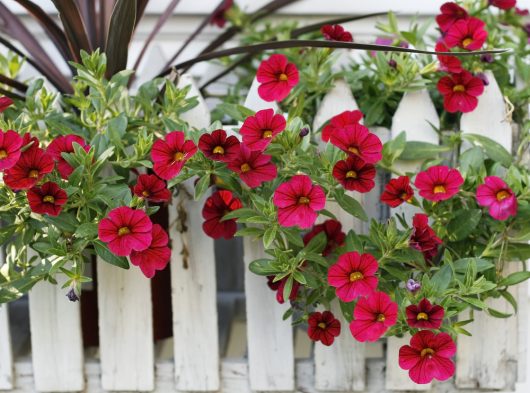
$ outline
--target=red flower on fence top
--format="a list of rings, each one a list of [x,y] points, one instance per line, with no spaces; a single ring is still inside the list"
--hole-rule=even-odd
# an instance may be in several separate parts
[[[39,214],[46,214],[52,216],[56,216],[60,214],[62,207],[67,201],[67,193],[54,182],[46,182],[40,187],[33,187],[27,191],[27,198],[32,211]]]
[[[428,329],[440,329],[444,315],[444,308],[439,305],[432,305],[428,299],[424,298],[416,305],[410,305],[406,308],[407,322],[408,325],[413,328]]]
[[[206,201],[202,211],[202,215],[205,220],[203,224],[203,231],[209,236],[215,239],[218,239],[222,237],[226,239],[232,239],[237,230],[236,219],[221,221],[224,216],[230,212],[242,208],[242,204],[239,198],[234,197],[231,191],[225,190],[218,190],[211,195]]]
[[[501,178],[494,176],[489,176],[485,178],[484,184],[482,184],[477,187],[476,198],[479,205],[489,207],[489,212],[492,217],[497,220],[505,220],[512,216],[516,216],[517,212],[517,199],[513,192]]]
[[[488,2],[490,6],[491,5],[503,10],[507,10],[512,8],[516,6],[516,0],[489,0]]]
[[[382,159],[382,144],[379,138],[375,134],[371,133],[367,127],[359,124],[353,124],[337,130],[331,134],[330,139],[331,143],[347,153],[351,156],[358,156],[366,162],[373,164]]]
[[[4,111],[14,103],[12,99],[6,96],[2,96],[4,97],[0,97],[0,113],[4,112]]]
[[[153,224],[151,233],[152,235],[152,239],[149,247],[141,251],[135,251],[133,250],[130,256],[130,260],[133,265],[138,266],[144,275],[148,278],[152,278],[157,271],[165,269],[171,257],[171,251],[168,245],[169,239],[168,235],[159,224]]]
[[[322,26],[320,30],[322,34],[326,40],[330,41],[353,42],[353,37],[351,33],[345,30],[341,25],[337,24],[333,25],[327,24]]]
[[[154,164],[153,169],[156,174],[162,179],[169,180],[173,178],[179,174],[187,160],[191,158],[196,153],[197,149],[195,143],[191,140],[185,140],[185,134],[181,131],[173,131],[165,136],[165,138],[156,140],[153,144],[151,152],[151,157]]]
[[[436,235],[433,229],[428,225],[428,216],[421,213],[416,213],[413,218],[413,228],[409,244],[413,248],[423,253],[425,260],[430,261],[438,254],[438,246],[443,242]]]
[[[340,256],[337,262],[328,269],[328,284],[336,288],[336,294],[339,299],[345,302],[349,302],[360,296],[366,296],[371,294],[376,290],[377,286],[378,280],[375,274],[378,268],[378,261],[371,255],[366,253],[362,255],[356,252],[349,252]]]
[[[297,175],[292,177],[289,181],[283,183],[274,191],[273,200],[274,205],[278,207],[278,218],[280,225],[285,227],[298,226],[303,229],[312,227],[318,215],[317,211],[322,210],[325,205],[326,198],[324,190],[319,186],[313,184],[309,176],[305,175]]]
[[[285,301],[283,294],[284,290],[288,277],[285,277],[278,281],[274,282],[275,276],[267,276],[267,280],[268,280],[267,284],[271,290],[276,291],[276,300],[282,305]],[[296,281],[294,279],[289,297],[289,301],[293,301],[297,298],[298,291],[301,285]]]
[[[141,251],[145,250],[150,246],[152,239],[152,229],[153,225],[146,213],[142,210],[133,209],[126,206],[121,206],[110,211],[106,218],[101,220],[98,227],[98,235],[100,240],[108,244],[110,251],[119,256],[126,256],[130,255],[132,251]]]
[[[314,312],[309,315],[308,324],[308,335],[311,340],[315,341],[319,341],[324,345],[329,346],[333,344],[335,337],[339,337],[341,330],[341,325],[339,320],[335,318],[333,314],[329,311],[325,311],[323,312]]]
[[[273,138],[285,129],[286,125],[286,119],[280,114],[275,114],[273,109],[259,110],[254,116],[249,116],[242,125],[239,132],[242,136],[243,143],[251,150],[258,150],[263,151],[269,145]]]
[[[294,64],[288,62],[287,57],[281,54],[273,54],[267,59],[262,61],[258,68],[256,76],[257,80],[260,84],[258,91],[259,96],[264,100],[268,102],[275,101],[281,101],[287,97],[292,89],[299,81],[299,75],[298,70]]]
[[[233,5],[233,0],[224,0],[218,7],[212,15],[210,20],[210,24],[215,25],[221,28],[225,26],[227,20],[226,19],[225,14]]]
[[[138,178],[136,184],[133,189],[134,194],[139,197],[155,203],[164,202],[168,202],[171,198],[171,193],[168,189],[165,181],[161,180],[158,176],[154,175],[142,174]]]
[[[448,2],[443,4],[440,8],[441,14],[436,16],[436,21],[442,32],[446,32],[454,23],[460,20],[465,20],[469,18],[469,16],[466,10],[453,2]]]
[[[339,160],[335,165],[332,173],[334,178],[347,190],[363,193],[368,192],[375,187],[374,179],[376,175],[375,165],[367,163],[357,156],[351,156],[344,160]]]
[[[5,171],[3,180],[7,186],[14,190],[28,189],[34,186],[47,174],[53,171],[54,167],[54,162],[51,156],[47,154],[43,149],[37,147],[33,147],[21,153],[20,158],[14,166]]]
[[[345,238],[345,234],[342,230],[342,225],[339,221],[332,219],[327,219],[324,223],[320,224],[314,226],[311,231],[306,234],[303,238],[304,244],[306,245],[317,235],[322,232],[324,232],[327,239],[327,243],[325,248],[322,253],[323,256],[326,256],[332,253],[336,248],[344,245]]]
[[[375,292],[367,297],[361,297],[355,306],[354,313],[354,318],[350,324],[350,330],[354,338],[361,342],[369,341],[373,342],[377,340],[385,334],[389,327],[393,326],[397,320],[398,307],[397,303],[393,302],[387,294],[383,292]]]
[[[415,185],[419,190],[419,194],[426,199],[437,202],[449,199],[459,192],[460,186],[465,182],[459,171],[456,169],[445,166],[433,166],[424,171],[418,173],[415,180]]]
[[[455,369],[455,364],[449,359],[456,354],[456,345],[450,336],[446,333],[440,333],[436,334],[428,330],[418,331],[411,339],[410,345],[405,345],[400,348],[399,355],[399,366],[405,370],[409,370],[409,375],[412,381],[419,384],[424,384],[429,383],[434,379],[441,381],[447,380],[454,375]]]
[[[383,193],[382,193],[380,198],[382,202],[393,208],[397,207],[405,202],[410,203],[414,195],[414,191],[410,185],[410,178],[407,176],[402,176],[390,180],[388,184],[386,185]]]
[[[331,118],[329,122],[322,130],[322,138],[324,142],[328,142],[330,140],[331,136],[337,129],[341,129],[349,125],[359,124],[363,117],[362,111],[357,110],[351,111],[345,111]]]
[[[240,143],[236,136],[228,136],[225,130],[219,129],[214,131],[210,134],[205,134],[201,135],[198,145],[199,148],[206,157],[216,161],[229,162],[237,156],[239,149],[239,145]]]
[[[483,93],[484,89],[484,82],[479,78],[475,77],[469,72],[464,70],[460,73],[442,77],[438,82],[437,87],[439,92],[444,98],[444,108],[449,112],[453,113],[459,111],[464,112],[464,113],[473,111],[478,106],[478,101],[477,97]]]
[[[450,48],[457,46],[463,49],[471,51],[480,49],[488,37],[488,32],[484,29],[485,23],[481,20],[470,16],[468,19],[456,21],[446,32],[444,38],[445,44]]]
[[[244,144],[240,144],[238,153],[228,164],[229,169],[239,174],[240,179],[248,186],[251,188],[259,187],[263,182],[267,182],[275,179],[277,175],[277,168],[271,161],[272,156],[261,153],[263,151],[251,151]]]
[[[23,139],[16,131],[10,130],[5,131],[0,130],[0,170],[8,169],[14,166],[20,157],[21,153],[21,148],[23,143]]]
[[[75,169],[62,157],[62,153],[73,153],[74,149],[73,144],[76,143],[80,145],[87,153],[90,149],[90,146],[86,144],[85,140],[79,136],[71,134],[70,135],[60,136],[56,137],[47,147],[46,151],[54,160],[57,164],[57,169],[63,179],[68,179],[68,178]]]
[[[439,69],[441,71],[453,73],[459,73],[463,71],[462,65],[460,60],[456,56],[446,55],[437,55],[440,64]],[[450,52],[449,48],[442,42],[438,42],[435,47],[435,51],[440,52]]]

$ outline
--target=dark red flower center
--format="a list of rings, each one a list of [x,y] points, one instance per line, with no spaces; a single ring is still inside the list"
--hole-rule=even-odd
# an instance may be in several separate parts
[[[326,329],[327,325],[325,324],[327,323],[321,322],[317,325],[320,329],[324,329],[322,330]]]
[[[453,87],[453,92],[465,92],[465,86],[461,84],[458,84]]]
[[[358,148],[354,146],[350,146],[348,149],[348,151],[352,153],[357,155],[359,154],[359,150]]]
[[[423,312],[421,312],[417,314],[416,318],[418,321],[423,320],[427,321],[429,319],[427,314]]]
[[[384,314],[381,313],[377,315],[376,320],[378,322],[384,322],[385,320],[386,319]]]
[[[429,348],[425,348],[421,351],[420,355],[422,358],[426,356],[430,357],[429,358],[436,352],[433,349]]]
[[[349,278],[350,282],[354,282],[360,280],[364,278],[364,275],[360,272],[356,271],[351,273],[350,274]]]
[[[3,159],[7,157],[8,155],[6,151],[7,150],[2,150],[4,149],[0,150],[0,159]]]
[[[241,170],[241,172],[245,173],[251,170],[251,168],[249,164],[247,163],[243,163],[240,168]]]
[[[299,197],[298,202],[300,204],[308,204],[310,203],[310,199],[304,196],[300,196],[302,197]]]
[[[463,40],[462,41],[462,46],[465,48],[470,45],[473,41],[473,39],[468,37]]]
[[[219,154],[223,155],[225,151],[223,147],[221,146],[216,146],[215,148],[214,146],[213,153],[215,154]]]
[[[53,204],[55,202],[55,198],[51,195],[47,195],[43,197],[43,202],[51,203]]]
[[[496,195],[496,197],[497,201],[501,201],[505,199],[510,196],[510,194],[509,192],[505,190],[500,190]]]
[[[278,80],[281,81],[286,81],[288,80],[288,76],[284,73],[282,73],[278,75]]]
[[[121,236],[129,234],[131,232],[129,228],[127,227],[120,227],[118,231],[118,235]]]
[[[185,154],[179,151],[175,153],[173,159],[174,157],[174,161],[182,161],[184,159],[185,155]]]
[[[272,138],[273,134],[272,130],[268,129],[267,129],[262,132],[262,138],[266,138],[268,139]]]
[[[39,176],[39,171],[35,169],[33,169],[28,172],[28,177],[33,178],[38,178]]]
[[[444,185],[435,185],[433,188],[433,193],[435,194],[446,193],[446,189]]]
[[[346,173],[346,178],[355,178],[353,179],[357,178],[357,173],[355,171],[351,170]]]

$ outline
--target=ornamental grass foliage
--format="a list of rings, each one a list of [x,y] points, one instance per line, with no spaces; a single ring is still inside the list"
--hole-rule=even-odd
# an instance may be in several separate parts
[[[514,53],[497,58],[489,54],[421,56],[394,52],[368,52],[355,61],[336,62],[342,51],[329,48],[295,48],[232,60],[240,78],[213,109],[214,123],[206,129],[196,129],[181,119],[181,114],[196,106],[197,99],[188,97],[189,88],[177,89],[171,79],[157,78],[140,86],[133,94],[128,87],[132,72],[123,70],[106,79],[107,57],[98,51],[82,54],[72,85],[72,95],[52,93],[39,79],[31,82],[24,101],[0,97],[0,168],[4,179],[0,186],[1,240],[6,249],[6,262],[0,269],[0,303],[16,299],[42,279],[56,284],[56,275],[66,275],[65,292],[76,301],[82,283],[91,279],[83,274],[94,255],[120,268],[138,267],[150,279],[172,259],[167,230],[151,218],[163,203],[171,205],[172,196],[180,195],[205,201],[202,210],[204,234],[217,239],[246,235],[263,243],[264,258],[251,262],[250,271],[262,276],[279,303],[291,304],[284,317],[292,317],[292,323],[307,325],[309,338],[330,346],[340,334],[352,334],[358,341],[374,341],[384,336],[411,336],[410,344],[400,348],[399,363],[417,384],[450,378],[454,373],[455,339],[479,311],[500,319],[511,316],[489,307],[487,299],[503,297],[517,309],[509,287],[530,278],[524,262],[530,257],[530,201],[528,155],[530,122],[526,121],[529,96],[530,67],[522,60],[529,47],[524,22],[525,11],[515,7],[515,1],[444,3],[433,27],[413,22],[409,30],[399,30],[393,13],[386,24],[378,24],[381,34],[377,41],[400,47],[433,48],[456,53],[510,46]],[[404,133],[383,144],[371,127],[387,126],[403,93],[427,88],[441,114],[440,145],[407,141]],[[463,134],[458,127],[461,114],[474,111],[489,80],[484,71],[493,72],[511,108],[506,118],[520,125],[514,154],[482,135]],[[351,230],[330,211],[334,203],[354,218],[368,222],[367,213],[354,197],[374,189],[376,173],[389,175],[380,199],[392,214],[382,222],[371,220],[366,234]],[[317,130],[310,126],[323,97],[339,78],[346,80],[361,106],[336,115]],[[293,23],[267,23],[243,30],[242,41],[252,44],[287,36],[297,28]],[[243,106],[244,90],[256,76],[261,97],[281,108],[253,111]],[[308,38],[349,42],[356,39],[344,26],[331,25],[304,33]],[[423,161],[419,171],[402,173],[397,160]],[[223,27],[233,2],[211,21]],[[524,88],[517,88],[508,67],[512,62]],[[394,208],[413,205],[417,213],[407,217]],[[517,265],[516,273],[505,273],[507,264]],[[339,304],[341,315],[334,315],[332,304]],[[191,196],[183,183],[194,185]],[[223,123],[241,125],[235,128],[223,127]],[[12,56],[15,69],[20,61]]]

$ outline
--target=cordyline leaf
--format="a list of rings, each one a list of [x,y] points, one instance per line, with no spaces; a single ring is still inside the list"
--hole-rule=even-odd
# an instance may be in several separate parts
[[[105,45],[107,38],[107,31],[109,30],[110,20],[115,4],[115,0],[99,0],[100,2],[98,20],[97,39],[98,47],[105,51],[106,49]]]
[[[114,74],[125,69],[127,65],[128,49],[132,36],[136,19],[136,14],[137,0],[118,0],[113,11],[110,23],[109,32],[106,45],[106,52],[108,61],[107,66],[106,76],[110,78]]]
[[[138,22],[142,18],[146,7],[147,7],[149,0],[137,0],[137,4],[136,19]],[[136,25],[138,24],[137,22]]]
[[[94,48],[98,48],[97,40],[98,34],[97,36],[98,23],[97,25],[96,0],[76,0],[81,16],[85,24],[90,44]]]
[[[0,94],[3,95],[4,95],[12,99],[16,99],[18,100],[25,101],[25,97],[22,96],[11,91],[10,91],[0,88]]]
[[[16,89],[22,92],[26,92],[28,88],[28,86],[27,85],[23,83],[6,76],[2,74],[0,74],[0,83],[7,85]]]

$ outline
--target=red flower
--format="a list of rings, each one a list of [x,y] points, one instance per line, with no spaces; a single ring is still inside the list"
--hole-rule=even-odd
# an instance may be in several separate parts
[[[413,189],[410,185],[410,180],[408,176],[402,176],[390,180],[388,184],[385,187],[384,191],[381,195],[381,201],[389,206],[393,208],[397,207],[404,202],[411,203],[414,193]]]
[[[151,233],[152,237],[151,243],[147,249],[140,251],[132,251],[130,258],[131,263],[136,266],[139,266],[143,274],[148,278],[152,278],[157,270],[163,270],[167,265],[171,257],[171,251],[168,246],[169,238],[167,234],[159,224],[153,224]]]
[[[530,13],[528,9],[523,9],[516,7],[515,8],[515,13],[520,16],[528,16]]]
[[[480,49],[488,37],[488,33],[484,29],[485,23],[481,20],[470,16],[469,18],[456,21],[447,31],[444,37],[444,41],[449,48],[452,48],[456,46],[471,51]]]
[[[441,239],[439,239],[433,229],[428,224],[428,216],[424,214],[418,213],[413,218],[413,229],[409,243],[411,247],[423,253],[424,257],[427,261],[431,261],[438,253],[438,245],[442,243]]]
[[[374,134],[369,132],[368,128],[359,124],[353,124],[337,130],[330,136],[331,143],[347,153],[351,156],[358,156],[367,163],[373,164],[382,159],[382,144],[379,138]]]
[[[491,5],[503,10],[507,10],[512,8],[516,6],[516,0],[489,0],[489,5]]]
[[[407,322],[410,327],[424,329],[437,329],[441,326],[444,315],[444,308],[439,305],[433,305],[425,298],[423,298],[418,305],[410,305],[406,308]]]
[[[33,187],[27,191],[27,197],[31,210],[36,213],[45,214],[52,216],[57,216],[61,211],[63,206],[68,200],[66,192],[53,182],[46,182],[40,187]]]
[[[47,174],[53,171],[54,167],[54,161],[43,149],[36,147],[24,151],[15,165],[4,172],[4,181],[7,186],[14,190],[28,189],[34,186]]]
[[[12,130],[4,131],[0,130],[0,170],[8,169],[14,166],[20,157],[21,153],[21,149],[23,141],[19,134]]]
[[[261,83],[258,89],[259,96],[264,100],[269,102],[274,101],[281,101],[287,97],[292,89],[299,81],[299,74],[296,66],[292,63],[288,63],[286,56],[279,54],[272,54],[267,60],[263,60],[258,68],[256,76],[259,83]]]
[[[153,170],[161,179],[170,180],[179,174],[187,160],[193,156],[196,152],[197,148],[193,141],[189,140],[185,140],[185,134],[181,131],[173,131],[165,136],[165,139],[158,139],[153,144],[151,152],[151,157],[154,163]]]
[[[171,192],[168,190],[165,182],[155,175],[141,174],[138,178],[136,184],[133,189],[133,193],[139,197],[147,199],[149,201],[157,203],[160,202],[168,202],[171,197]]]
[[[251,150],[258,150],[263,151],[269,145],[273,138],[285,129],[286,125],[286,119],[280,114],[275,114],[273,109],[259,110],[254,116],[247,117],[241,127],[240,131],[243,143]]]
[[[311,340],[316,341],[321,341],[323,345],[329,346],[333,344],[335,337],[340,336],[341,326],[340,321],[334,317],[334,315],[329,311],[324,311],[323,313],[319,312],[314,312],[309,315],[308,324],[308,335]]]
[[[277,168],[271,161],[272,156],[263,154],[261,151],[250,151],[247,146],[241,143],[237,156],[232,159],[228,164],[229,169],[239,174],[241,180],[251,188],[259,187],[264,182],[270,181],[275,179],[277,175]]]
[[[322,138],[324,142],[328,142],[330,140],[331,136],[337,129],[341,129],[349,125],[359,124],[363,117],[362,111],[357,110],[351,111],[345,111],[331,118],[329,123],[323,128],[322,133]]]
[[[347,190],[354,190],[363,193],[369,192],[375,186],[374,179],[376,175],[376,171],[373,164],[369,164],[357,156],[350,156],[345,160],[341,160],[336,163],[333,169],[333,177]]]
[[[327,256],[333,252],[336,248],[344,245],[345,238],[345,234],[342,230],[342,225],[339,221],[332,219],[327,219],[324,223],[320,224],[314,226],[311,231],[306,234],[303,238],[304,244],[306,245],[317,235],[322,232],[324,232],[327,239],[327,243],[325,248],[322,253],[323,256]]]
[[[303,175],[297,175],[292,177],[289,181],[283,183],[274,191],[273,200],[274,205],[278,207],[278,218],[280,225],[285,227],[298,226],[303,229],[312,227],[318,215],[317,211],[324,208],[326,199],[323,189],[319,186],[313,184],[309,176]]]
[[[453,73],[459,73],[463,71],[462,65],[460,60],[456,56],[444,55],[437,55],[440,65],[439,70],[441,71]],[[448,52],[450,51],[444,43],[438,42],[435,47],[435,51],[440,52]]]
[[[203,224],[203,231],[209,236],[215,239],[223,238],[228,239],[232,238],[237,230],[236,219],[221,221],[224,215],[232,211],[242,208],[242,204],[240,200],[233,196],[232,192],[225,190],[218,190],[211,195],[206,201],[202,211],[202,215],[205,220]]]
[[[328,284],[336,288],[336,294],[339,299],[345,302],[349,302],[360,296],[366,296],[372,294],[377,287],[378,280],[375,274],[378,268],[377,260],[371,254],[360,254],[356,252],[349,252],[340,256],[337,262],[328,269]]]
[[[456,345],[447,333],[442,333],[436,334],[428,330],[418,331],[411,339],[410,345],[405,345],[400,348],[399,355],[399,364],[402,369],[409,370],[409,376],[414,383],[423,384],[429,383],[434,379],[441,381],[447,380],[454,375],[455,369],[455,364],[449,359],[456,354]]]
[[[2,96],[4,97],[0,97],[0,113],[4,112],[6,109],[14,103],[12,99],[6,96]]]
[[[267,284],[271,290],[276,291],[276,300],[282,305],[285,301],[283,295],[284,288],[287,281],[289,277],[285,277],[278,281],[274,282],[275,276],[267,276],[268,281]],[[293,301],[297,298],[298,291],[301,285],[297,281],[293,281],[292,288],[289,296],[289,300]]]
[[[505,220],[512,216],[516,216],[517,212],[517,199],[514,193],[509,187],[501,178],[494,176],[489,176],[485,178],[484,184],[478,185],[476,195],[477,203],[482,206],[488,206],[490,215],[497,220]]]
[[[26,152],[29,149],[39,148],[39,141],[37,137],[31,136],[31,134],[27,133],[26,132],[23,136],[23,140],[22,147]]]
[[[439,92],[444,98],[444,108],[449,112],[453,113],[459,111],[464,112],[464,113],[473,111],[478,106],[478,101],[477,97],[483,93],[484,89],[483,81],[479,78],[475,77],[469,72],[464,70],[460,73],[442,77],[438,82],[437,87]]]
[[[367,297],[361,297],[357,303],[354,310],[354,319],[350,324],[350,331],[355,339],[361,342],[369,341],[373,342],[379,339],[388,329],[396,323],[397,319],[398,306],[397,303],[393,302],[387,294],[383,292],[375,292]]]
[[[459,171],[456,169],[445,166],[433,166],[424,171],[420,172],[416,177],[414,185],[419,189],[419,194],[424,198],[436,202],[446,200],[450,198],[459,192],[460,186],[465,182]]]
[[[227,136],[226,131],[219,129],[214,131],[210,134],[204,134],[200,137],[198,146],[205,156],[215,161],[230,162],[238,155],[240,141],[234,136]]]
[[[63,179],[67,179],[74,170],[68,162],[62,157],[62,153],[74,153],[73,143],[79,144],[84,150],[88,152],[90,150],[90,146],[86,144],[83,138],[76,135],[71,134],[64,136],[59,136],[52,141],[47,148],[46,152],[52,157],[57,164],[57,168],[60,174]]]
[[[224,0],[217,8],[213,14],[212,15],[210,20],[210,24],[215,25],[221,28],[223,28],[224,27],[226,23],[226,19],[225,14],[233,5],[233,0]]]
[[[341,25],[335,24],[337,25],[331,25],[327,24],[322,26],[320,30],[325,39],[329,41],[333,41],[352,42],[353,40],[352,34],[344,29]]]
[[[441,14],[436,16],[436,21],[439,26],[441,31],[445,32],[456,22],[460,20],[465,20],[469,18],[469,16],[466,10],[453,2],[448,2],[443,4],[440,8]]]
[[[121,206],[110,211],[106,217],[100,221],[98,228],[99,239],[108,244],[110,251],[116,255],[121,256],[128,256],[134,251],[141,251],[145,250],[150,246],[152,239],[152,229],[153,225],[146,213],[142,210],[138,210],[125,206]]]

